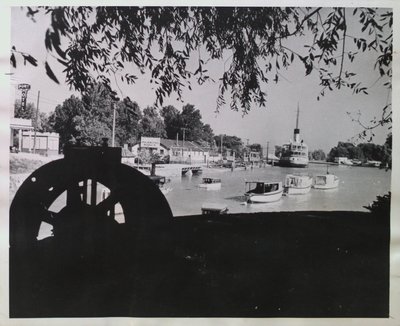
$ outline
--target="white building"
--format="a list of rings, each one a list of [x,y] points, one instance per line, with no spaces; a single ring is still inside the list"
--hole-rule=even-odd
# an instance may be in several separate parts
[[[351,160],[346,157],[335,157],[334,160],[334,162],[340,165],[341,164],[348,165],[352,165],[352,164]]]
[[[244,153],[243,158],[244,158],[244,162],[259,163],[261,161],[261,157],[259,152],[253,151],[248,152],[250,153]]]
[[[32,131],[24,131],[22,134],[22,145],[21,151],[30,153],[34,152],[39,154],[48,156],[49,155],[55,155],[59,154],[59,133],[52,133],[46,132],[42,133],[37,131],[36,134]]]
[[[202,163],[207,163],[209,159],[210,155],[209,149],[191,141],[181,141],[169,139],[165,139],[153,137],[142,137],[140,143],[133,146],[131,150],[134,154],[138,155],[140,151],[146,150],[152,153],[158,153],[161,157],[165,157],[169,156],[169,163],[183,163],[187,164]]]
[[[30,119],[15,118],[11,118],[10,121],[10,146],[14,146],[14,138],[17,134],[18,136],[18,151],[22,151],[22,135],[23,131],[27,131],[32,130],[34,129],[32,125],[32,120]]]

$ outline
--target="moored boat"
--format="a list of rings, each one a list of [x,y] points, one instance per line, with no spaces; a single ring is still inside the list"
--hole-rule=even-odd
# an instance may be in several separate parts
[[[352,160],[348,159],[350,158],[344,157],[335,157],[334,162],[338,164],[340,166],[352,166],[353,164]]]
[[[217,178],[211,178],[207,177],[202,179],[202,184],[201,182],[198,186],[201,188],[204,188],[208,190],[219,190],[221,187],[221,179]]]
[[[361,166],[362,162],[361,160],[354,159],[352,160],[351,161],[354,166]]]
[[[204,215],[218,215],[227,214],[228,210],[228,209],[227,205],[223,204],[215,203],[204,203],[201,208],[203,216]]]
[[[298,175],[290,174],[286,176],[284,186],[284,194],[290,195],[305,194],[309,192],[311,188],[313,180],[311,176],[305,175]]]
[[[339,179],[337,176],[327,173],[329,174],[315,176],[314,181],[313,188],[315,189],[319,189],[324,190],[337,188],[339,184]]]
[[[245,195],[247,203],[268,203],[277,201],[281,199],[283,193],[282,182],[274,182],[252,181],[245,181],[246,191]]]
[[[284,144],[283,143],[281,156],[279,160],[279,166],[288,167],[307,167],[309,162],[308,155],[308,147],[300,138],[300,130],[298,126],[299,122],[299,105],[297,111],[296,127],[294,130],[294,140],[292,140],[288,143]]]
[[[380,167],[381,163],[381,161],[368,160],[364,165],[368,167]]]

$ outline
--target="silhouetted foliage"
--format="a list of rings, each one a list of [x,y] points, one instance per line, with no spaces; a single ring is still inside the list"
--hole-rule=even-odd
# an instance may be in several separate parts
[[[224,59],[224,72],[218,77],[219,87],[216,109],[222,108],[229,96],[231,109],[248,113],[253,104],[265,106],[267,96],[264,85],[272,81],[278,82],[281,78],[280,70],[288,68],[295,60],[304,66],[306,76],[315,72],[319,77],[321,89],[318,99],[328,91],[345,87],[350,88],[354,94],[367,94],[368,90],[346,66],[365,52],[373,53],[376,59],[375,68],[379,77],[385,77],[385,86],[391,88],[392,64],[392,13],[391,9],[350,8],[204,7],[40,7],[34,9],[27,7],[27,15],[33,19],[39,15],[51,16],[51,23],[44,36],[45,46],[65,69],[66,82],[75,89],[82,91],[95,82],[102,82],[110,91],[112,96],[116,96],[116,92],[112,91],[110,77],[115,77],[129,84],[134,83],[140,73],[150,72],[152,82],[155,87],[156,103],[162,105],[165,98],[175,92],[181,100],[183,88],[191,89],[192,80],[202,84],[212,79],[207,67],[208,61]],[[10,63],[17,67],[17,55],[33,65],[37,65],[36,59],[12,46]],[[383,108],[383,116],[376,120],[377,125],[391,122],[391,104]],[[303,49],[291,49],[290,40],[304,36],[305,44]],[[58,81],[47,60],[45,64],[47,74],[54,82]],[[197,69],[188,68],[188,60],[196,60]],[[135,74],[124,70],[127,65],[137,67]]]
[[[385,216],[389,216],[390,212],[391,200],[391,192],[389,192],[389,193],[382,196],[377,196],[377,199],[367,206],[363,207],[367,209],[371,212],[380,215]]]

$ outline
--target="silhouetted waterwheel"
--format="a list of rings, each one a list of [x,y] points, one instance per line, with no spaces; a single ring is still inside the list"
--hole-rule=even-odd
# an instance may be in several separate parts
[[[10,209],[10,243],[11,247],[29,246],[36,241],[41,223],[45,222],[53,226],[55,237],[58,232],[63,232],[70,228],[80,227],[88,230],[90,226],[100,225],[105,223],[111,225],[116,224],[114,210],[118,203],[122,208],[126,226],[146,225],[150,227],[154,224],[167,223],[172,214],[166,199],[156,185],[146,176],[131,167],[120,163],[120,148],[82,147],[84,148],[72,148],[67,151],[64,159],[53,161],[39,168],[28,177],[18,190],[15,196]],[[65,195],[65,206],[57,212],[51,210],[52,205],[61,195]],[[108,196],[104,199],[99,200],[99,186],[106,187]]]
[[[76,265],[96,266],[104,269],[104,260],[117,259],[115,254],[121,251],[132,252],[146,240],[160,238],[159,231],[171,222],[172,214],[168,203],[158,187],[146,176],[131,167],[121,163],[121,148],[95,147],[79,147],[65,150],[65,159],[53,161],[34,171],[24,182],[17,191],[10,208],[10,311],[15,316],[32,316],[32,310],[38,312],[39,307],[34,308],[35,301],[34,297],[45,282],[44,271],[50,279],[61,273],[60,269],[72,267]],[[40,241],[38,239],[39,232],[44,222],[52,227],[52,236]],[[123,221],[116,221],[116,207],[122,209]],[[154,244],[143,243],[141,250]],[[66,276],[55,282],[66,282]],[[77,276],[82,271],[77,269]]]

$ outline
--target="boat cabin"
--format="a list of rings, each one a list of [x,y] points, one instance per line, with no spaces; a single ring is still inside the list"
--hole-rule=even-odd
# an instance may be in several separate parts
[[[310,183],[311,178],[309,176],[303,175],[287,175],[285,181],[285,187],[300,187],[312,185]]]
[[[210,184],[221,183],[221,179],[213,178],[203,178],[202,181],[203,184]]]
[[[251,182],[246,182],[246,193],[262,194],[277,191],[280,189],[280,182],[272,183],[261,182],[255,181],[249,181]]]
[[[315,185],[322,185],[333,184],[335,181],[335,176],[330,174],[326,174],[328,175],[324,175],[316,176],[315,179]]]

